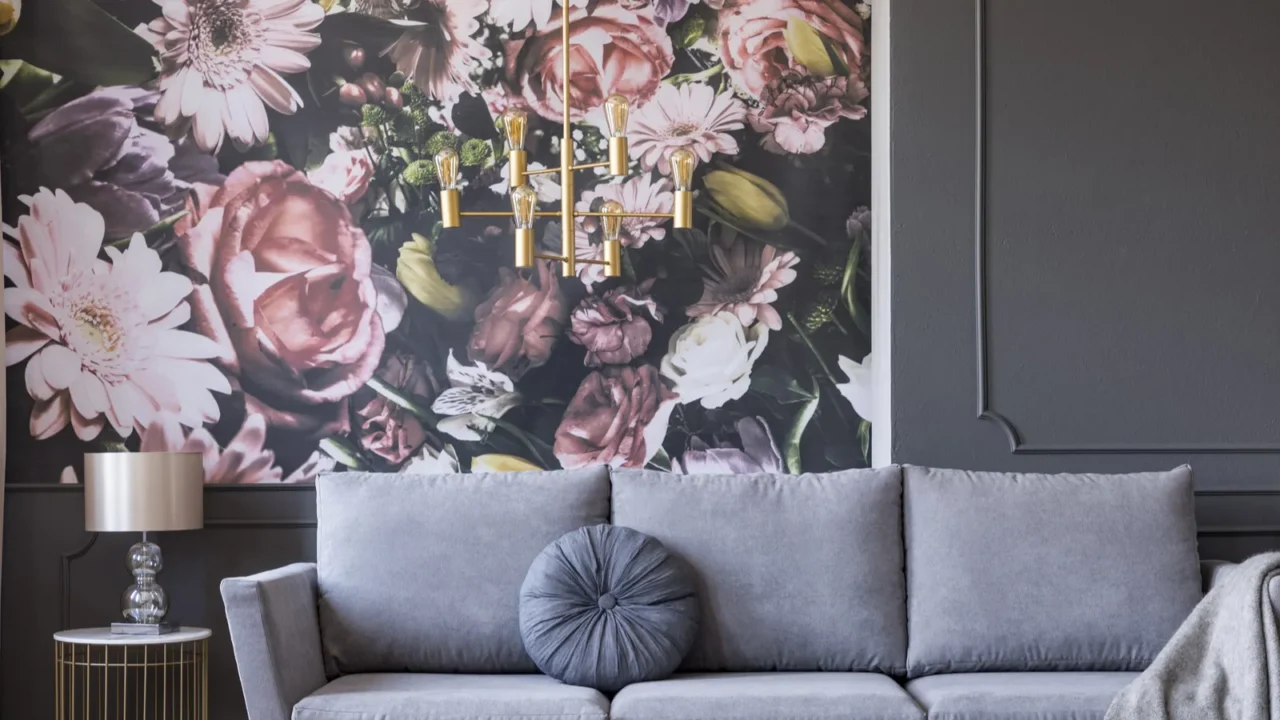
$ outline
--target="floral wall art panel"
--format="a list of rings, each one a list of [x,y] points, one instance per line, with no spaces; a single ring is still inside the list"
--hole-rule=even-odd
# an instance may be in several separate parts
[[[594,464],[691,472],[816,472],[867,465],[870,431],[870,3],[836,0],[570,0],[570,97],[563,97],[562,7],[546,0],[0,0],[0,102],[10,483],[76,483],[83,452],[185,450],[203,452],[210,484],[304,483],[335,467],[413,473],[568,468]],[[564,102],[568,101],[579,163],[608,159],[601,105],[614,92],[630,100],[631,175],[622,178],[582,171],[570,201],[586,212],[611,199],[636,212],[672,213],[671,151],[687,147],[698,156],[694,229],[674,230],[669,221],[629,217],[622,227],[622,277],[608,279],[597,264],[563,278],[559,263],[513,268],[513,228],[507,218],[467,218],[459,228],[442,229],[435,153],[453,147],[461,158],[464,211],[510,209],[501,113],[512,106],[528,111],[530,169],[558,166]],[[600,258],[602,229],[588,216],[575,229],[579,256]],[[532,176],[542,210],[555,210],[562,199],[558,175]],[[557,249],[562,231],[555,218],[538,220],[538,241]]]

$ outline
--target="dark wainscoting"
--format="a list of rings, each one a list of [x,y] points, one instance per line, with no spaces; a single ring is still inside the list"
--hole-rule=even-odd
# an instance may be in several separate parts
[[[898,462],[969,468],[1053,472],[1122,472],[1192,465],[1199,492],[1202,555],[1235,558],[1280,546],[1280,373],[1280,292],[1272,272],[1280,263],[1272,216],[1280,198],[1280,148],[1271,140],[1280,117],[1280,76],[1260,70],[1280,64],[1280,50],[1268,31],[1280,22],[1280,5],[1224,2],[1203,13],[1193,0],[1082,0],[1070,4],[996,0],[893,0],[891,35],[891,158],[893,459]],[[1183,31],[1197,39],[1186,45],[1169,41]]]
[[[53,716],[52,633],[63,628],[107,625],[118,617],[120,595],[132,579],[125,567],[125,550],[139,538],[131,534],[90,534],[83,531],[83,494],[79,486],[11,485],[6,489],[3,582],[0,608],[0,717],[27,720],[45,719]],[[244,720],[245,713],[218,587],[222,578],[248,574],[315,557],[314,489],[296,486],[210,487],[205,491],[206,517],[204,530],[154,534],[166,561],[159,580],[169,594],[172,619],[180,623],[211,628],[210,709],[212,720]]]

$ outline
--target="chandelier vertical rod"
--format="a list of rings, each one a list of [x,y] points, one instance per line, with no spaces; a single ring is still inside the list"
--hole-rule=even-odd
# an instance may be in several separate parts
[[[570,74],[570,0],[561,0],[562,16],[562,69],[563,138],[561,148],[561,182],[562,192],[561,205],[562,247],[561,254],[565,259],[562,263],[562,273],[564,277],[573,277],[577,275],[577,266],[575,232],[573,166],[575,158],[571,119]]]

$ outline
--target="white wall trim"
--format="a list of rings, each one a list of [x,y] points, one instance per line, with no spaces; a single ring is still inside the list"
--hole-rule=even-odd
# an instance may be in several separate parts
[[[871,296],[874,410],[871,461],[872,466],[882,466],[892,463],[892,401],[891,246],[890,237],[891,139],[890,54],[891,0],[875,0],[873,5],[871,78],[872,98],[872,209]]]

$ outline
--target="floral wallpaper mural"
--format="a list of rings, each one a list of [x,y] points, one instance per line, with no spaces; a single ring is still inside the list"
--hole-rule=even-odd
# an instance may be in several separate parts
[[[186,450],[204,453],[209,483],[296,483],[333,468],[412,472],[515,470],[605,464],[685,472],[821,471],[867,465],[870,434],[870,3],[827,0],[0,0],[0,105],[11,482],[77,482],[86,450]],[[630,177],[580,174],[575,200],[584,211],[616,199],[633,211],[672,212],[669,153],[685,147],[697,154],[695,230],[635,217],[623,223],[623,277],[607,279],[597,264],[565,279],[558,264],[515,270],[511,225],[503,218],[469,218],[457,229],[441,229],[434,154],[449,146],[462,157],[465,210],[508,210],[506,151],[497,118],[513,105],[530,113],[530,168],[557,165],[563,107],[560,2],[570,2],[571,130],[583,164],[607,158],[601,104],[613,92],[632,100]],[[601,257],[601,227],[588,217],[575,229],[580,256]],[[556,175],[533,176],[540,201],[553,208],[561,196]],[[548,248],[559,247],[560,227],[545,218],[537,228]]]

